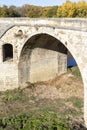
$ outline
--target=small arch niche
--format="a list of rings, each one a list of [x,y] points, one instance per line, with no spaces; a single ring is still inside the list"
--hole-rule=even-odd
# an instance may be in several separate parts
[[[17,34],[15,35],[18,36],[22,36],[23,35],[23,31],[22,30],[18,30]]]
[[[13,46],[10,44],[4,44],[2,48],[3,50],[3,61],[12,61],[13,57]]]
[[[23,35],[23,31],[22,30],[18,30],[18,34],[19,36]]]

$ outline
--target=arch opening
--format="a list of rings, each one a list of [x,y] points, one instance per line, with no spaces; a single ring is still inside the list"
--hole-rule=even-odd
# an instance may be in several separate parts
[[[25,44],[22,50],[19,62],[19,83],[20,85],[26,82],[30,82],[45,81],[53,78],[57,76],[58,75],[65,73],[67,70],[67,50],[66,48],[60,41],[53,37],[47,34],[39,34],[32,36]]]
[[[47,62],[56,63],[57,65],[56,69],[55,69],[56,72],[54,77],[58,76],[56,75],[62,75],[60,74],[66,73],[68,68],[72,68],[73,66],[77,66],[77,70],[80,75],[81,79],[82,77],[78,64],[75,59],[72,53],[63,43],[53,36],[46,33],[42,33],[31,36],[28,40],[27,40],[22,49],[20,54],[18,68],[18,76],[19,86],[26,82],[35,82],[40,81],[38,80],[35,81],[30,79],[30,75],[32,74],[37,75],[35,76],[41,75],[39,69],[40,71],[40,68],[46,71],[46,69],[38,65],[42,64],[44,67],[45,60],[47,60]],[[43,81],[48,80],[54,78],[52,77],[47,78],[49,79],[45,78],[44,80],[41,79],[41,81]],[[55,70],[53,70],[52,69],[54,65],[55,64],[51,64],[52,66],[50,73]],[[38,74],[34,72],[34,68],[36,70],[38,71]],[[57,59],[56,62],[52,59]],[[41,72],[43,76],[46,75]],[[49,69],[49,65],[47,64],[48,69]],[[41,60],[43,61],[42,63],[40,62]],[[36,65],[34,64],[32,63],[36,63]],[[39,76],[39,80],[40,79],[40,76]],[[51,60],[51,61],[49,60],[50,58]],[[36,69],[35,68],[36,66]]]

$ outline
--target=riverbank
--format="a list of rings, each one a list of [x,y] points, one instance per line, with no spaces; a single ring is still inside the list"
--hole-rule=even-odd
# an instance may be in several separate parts
[[[33,84],[27,83],[27,87],[25,88],[19,88],[17,89],[4,92],[0,92],[0,130],[48,130],[85,130],[84,126],[83,111],[84,110],[83,105],[84,90],[82,81],[80,77],[78,76],[74,76],[79,73],[77,73],[72,75],[72,71],[74,74],[75,67],[73,70],[68,73],[64,74],[59,77],[56,77],[55,79],[47,81],[48,82],[40,82]]]

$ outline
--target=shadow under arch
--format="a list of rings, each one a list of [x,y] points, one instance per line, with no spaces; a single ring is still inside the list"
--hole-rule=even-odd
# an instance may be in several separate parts
[[[19,72],[18,76],[19,78],[19,85],[21,85],[26,82],[35,82],[39,81],[39,77],[41,81],[45,81],[46,79],[46,78],[48,79],[46,80],[51,79],[54,77],[52,76],[53,74],[55,78],[59,72],[60,74],[66,72],[67,58],[67,50],[63,44],[60,41],[53,37],[49,35],[44,33],[43,35],[42,33],[33,36],[25,43],[20,55],[18,68]],[[35,81],[35,75],[38,76],[38,80],[37,78]],[[60,69],[58,68],[58,64],[60,64]],[[42,79],[40,75],[42,75],[45,77],[42,77]],[[62,67],[61,69],[61,65],[62,63]],[[60,72],[57,71],[59,70]],[[56,72],[51,72],[54,71]],[[64,60],[64,64],[63,62]],[[49,69],[50,67],[50,71]],[[43,66],[45,67],[42,67]],[[44,72],[41,72],[42,71]],[[47,74],[47,77],[46,76]]]

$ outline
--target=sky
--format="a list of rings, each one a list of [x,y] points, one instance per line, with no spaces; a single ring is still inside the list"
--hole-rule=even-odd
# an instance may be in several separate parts
[[[66,1],[67,0],[0,0],[0,6],[7,5],[8,6],[13,5],[17,6],[21,6],[25,4],[35,5],[40,6],[47,6],[60,5]],[[70,0],[74,2],[78,2],[78,0]],[[87,1],[87,0],[86,0],[86,1]]]

